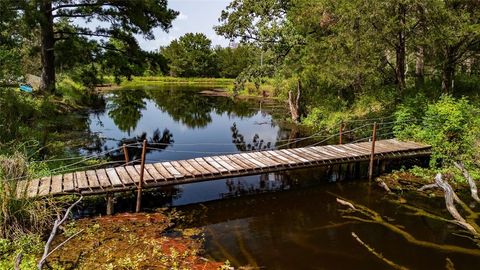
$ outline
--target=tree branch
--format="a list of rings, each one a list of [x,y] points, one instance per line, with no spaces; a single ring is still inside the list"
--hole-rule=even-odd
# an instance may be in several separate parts
[[[69,207],[67,209],[62,219],[59,215],[56,221],[55,222],[49,237],[46,243],[44,248],[44,252],[41,259],[40,260],[37,265],[38,269],[41,270],[47,258],[51,253],[50,251],[49,253],[50,246],[53,240],[57,233],[58,228],[66,221],[72,209],[83,199],[83,195],[80,195],[80,198]],[[55,248],[52,252],[56,250],[58,248]],[[60,244],[63,245],[64,243]]]
[[[478,190],[475,182],[469,173],[466,169],[463,163],[454,162],[454,164],[462,173],[467,180],[469,184],[472,198],[479,203],[480,203],[480,199],[478,195]]]

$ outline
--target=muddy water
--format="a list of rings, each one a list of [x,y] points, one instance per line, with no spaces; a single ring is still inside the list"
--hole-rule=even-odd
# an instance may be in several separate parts
[[[380,224],[360,222],[345,218],[344,208],[336,202],[336,197],[342,197],[380,213],[385,220],[421,240],[443,245],[454,245],[470,249],[476,248],[469,239],[452,234],[459,231],[455,226],[431,219],[415,216],[411,212],[378,189],[372,188],[362,179],[366,172],[364,163],[354,178],[345,174],[347,168],[328,167],[228,179],[179,186],[144,193],[144,209],[153,209],[164,206],[173,206],[185,213],[187,226],[201,227],[205,229],[205,256],[220,261],[228,260],[235,266],[247,265],[269,269],[388,269],[387,265],[370,253],[351,236],[352,231],[374,249],[396,263],[412,269],[445,269],[446,258],[450,259],[457,269],[476,269],[480,262],[480,257],[415,245],[408,242],[399,234]],[[125,143],[139,142],[148,139],[150,147],[147,156],[147,162],[181,159],[250,150],[282,147],[286,144],[309,134],[287,124],[282,120],[286,113],[283,105],[271,101],[249,100],[233,100],[227,97],[204,96],[199,94],[200,88],[185,88],[169,87],[115,92],[106,95],[106,108],[91,113],[88,117],[90,130],[98,138],[80,150],[86,154],[113,149]],[[436,211],[438,215],[449,217],[444,211],[441,198],[427,198],[405,194],[405,203]],[[117,199],[116,211],[128,211],[133,209],[135,200],[128,196]],[[130,148],[129,155],[133,158],[139,158],[140,148]],[[121,160],[124,154],[113,151],[110,158]],[[314,140],[299,141],[296,145],[307,145]],[[104,209],[96,208],[91,213],[100,213]]]

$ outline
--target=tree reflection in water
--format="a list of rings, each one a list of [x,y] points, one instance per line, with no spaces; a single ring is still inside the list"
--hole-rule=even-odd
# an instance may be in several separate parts
[[[129,136],[131,131],[135,129],[138,123],[142,116],[141,110],[146,109],[146,102],[143,100],[147,97],[144,91],[140,90],[124,90],[113,93],[109,103],[107,106],[108,112],[109,117],[113,120],[118,129],[124,132],[127,132]]]
[[[256,133],[252,139],[252,143],[246,143],[245,140],[244,136],[240,133],[237,127],[236,123],[234,123],[231,128],[232,134],[232,143],[234,143],[239,151],[243,152],[247,151],[262,150],[270,149],[272,143],[270,142],[265,143],[264,139],[260,139],[259,135],[257,134]]]
[[[142,144],[144,140],[147,140],[148,149],[147,147],[146,151],[147,154],[154,151],[160,151],[165,149],[174,143],[173,135],[170,130],[166,129],[162,132],[158,129],[156,129],[150,138],[147,138],[147,133],[143,132],[141,135],[130,138],[126,138],[119,141],[117,147],[120,150],[110,152],[107,156],[111,159],[115,161],[124,161],[124,154],[121,148],[123,144],[128,145],[132,145],[127,147],[128,155],[130,161],[135,160],[140,160],[142,151]],[[108,148],[104,150],[109,150]]]

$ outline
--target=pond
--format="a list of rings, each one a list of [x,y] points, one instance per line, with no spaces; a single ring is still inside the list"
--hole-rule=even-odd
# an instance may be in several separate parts
[[[338,168],[326,167],[250,176],[184,185],[144,193],[144,209],[172,206],[184,213],[188,225],[205,229],[205,256],[216,261],[228,261],[235,266],[247,265],[269,269],[386,269],[387,265],[370,253],[352,237],[352,231],[374,249],[396,263],[414,269],[444,269],[447,258],[455,264],[456,269],[472,269],[471,265],[479,265],[480,258],[458,252],[441,251],[435,248],[412,244],[398,233],[381,224],[361,222],[343,217],[345,208],[336,202],[337,197],[345,198],[367,207],[380,214],[385,220],[419,239],[440,245],[454,245],[469,249],[477,248],[467,239],[451,233],[459,228],[436,220],[415,215],[381,190],[371,187],[368,182],[361,179],[365,172],[365,163],[361,172],[353,177]],[[182,159],[243,151],[307,145],[320,140],[316,138],[305,140],[297,139],[311,135],[284,120],[288,114],[285,105],[271,100],[249,99],[233,99],[229,97],[205,95],[201,93],[204,88],[168,86],[110,92],[105,94],[106,106],[85,116],[87,120],[90,142],[78,150],[84,155],[107,152],[111,158],[120,161],[124,158],[121,150],[114,150],[122,145],[148,141],[147,162]],[[441,198],[426,198],[405,194],[404,201],[431,209],[448,218]],[[131,211],[134,207],[134,195],[118,198],[117,211]],[[137,160],[140,156],[140,146],[129,147],[129,157]]]

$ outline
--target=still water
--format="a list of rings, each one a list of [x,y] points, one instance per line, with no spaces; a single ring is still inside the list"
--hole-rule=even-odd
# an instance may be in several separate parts
[[[402,236],[383,225],[356,221],[344,217],[344,208],[335,201],[338,196],[368,207],[377,212],[388,222],[406,231],[417,239],[438,244],[456,245],[469,249],[476,248],[469,239],[451,234],[459,228],[439,221],[417,216],[380,190],[370,187],[366,181],[349,177],[342,169],[326,167],[227,179],[178,186],[144,194],[144,208],[149,209],[164,206],[174,206],[185,214],[189,225],[205,229],[205,253],[208,258],[221,261],[228,261],[235,266],[247,265],[264,269],[388,269],[387,265],[370,253],[353,238],[351,233],[355,232],[363,241],[392,261],[412,269],[445,269],[446,258],[450,259],[457,269],[477,269],[480,262],[480,257],[415,245],[408,242]],[[316,139],[297,141],[311,134],[287,123],[285,106],[274,101],[250,100],[234,100],[228,97],[208,96],[199,93],[204,89],[193,87],[155,87],[142,89],[117,91],[105,94],[106,107],[89,113],[88,118],[89,133],[94,134],[87,147],[80,149],[84,155],[108,151],[112,159],[123,160],[123,153],[114,149],[124,144],[130,144],[147,140],[149,144],[147,162],[181,159],[250,150],[307,145]],[[436,211],[447,218],[441,198],[426,198],[410,195],[406,193],[403,204],[419,206]],[[117,208],[133,209],[134,199],[118,200]],[[131,159],[138,159],[140,155],[140,146],[128,148]],[[364,165],[357,176],[365,175]]]

